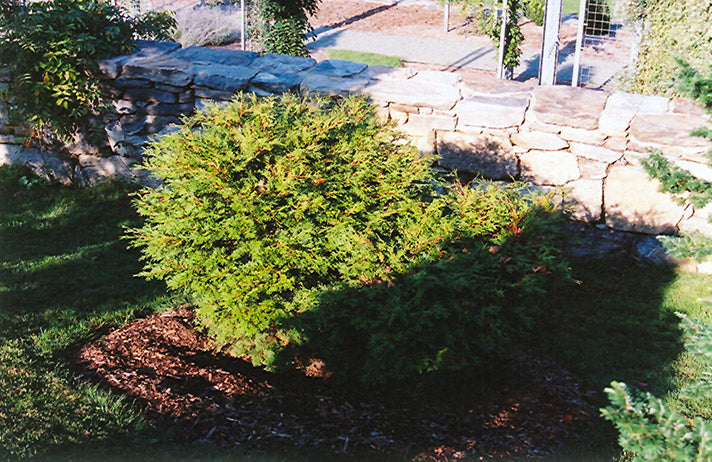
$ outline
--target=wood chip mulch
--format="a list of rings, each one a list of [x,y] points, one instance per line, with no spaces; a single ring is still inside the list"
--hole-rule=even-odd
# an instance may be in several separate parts
[[[194,311],[184,306],[137,321],[84,346],[75,357],[75,368],[83,375],[128,397],[144,410],[148,421],[160,428],[170,428],[176,441],[201,441],[222,446],[260,449],[319,448],[338,453],[399,460],[518,459],[543,457],[575,438],[592,423],[596,412],[587,402],[579,381],[555,362],[540,355],[530,354],[501,359],[500,368],[480,371],[473,374],[444,376],[419,383],[401,384],[386,390],[362,390],[337,387],[324,378],[308,376],[304,373],[270,374],[241,359],[230,357],[214,350],[209,339],[194,329]]]

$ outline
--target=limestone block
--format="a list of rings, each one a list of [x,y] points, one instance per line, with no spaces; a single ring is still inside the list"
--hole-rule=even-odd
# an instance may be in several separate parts
[[[401,125],[405,124],[408,120],[409,114],[406,112],[395,110],[389,107],[389,113],[390,119],[395,121],[397,125]]]
[[[94,185],[102,181],[118,178],[129,178],[132,174],[128,166],[122,157],[118,155],[104,158],[95,156],[81,155],[78,158],[80,166],[89,185]]]
[[[410,114],[406,125],[408,125],[411,131],[426,131],[433,130],[454,131],[456,126],[457,120],[455,117],[432,115]]]
[[[302,75],[294,73],[290,74],[278,74],[280,75],[264,72],[259,72],[251,81],[251,85],[261,89],[270,93],[278,94],[297,91],[302,80]]]
[[[549,124],[542,122],[537,118],[536,114],[530,110],[525,113],[525,119],[524,123],[521,128],[523,130],[538,131],[556,134],[560,134],[562,127],[557,125]]]
[[[620,112],[626,112],[642,114],[665,114],[668,109],[669,101],[666,97],[652,96],[622,92],[614,92],[608,99],[606,106],[606,110],[610,110]]]
[[[122,128],[122,121],[118,121],[105,126],[105,130],[111,151],[121,156],[137,156],[141,147],[147,143],[147,139],[145,137],[136,135],[128,135]],[[143,130],[143,125],[140,129]]]
[[[609,95],[602,91],[564,86],[543,86],[533,89],[532,104],[530,110],[538,120],[544,123],[593,130],[597,128],[600,114],[604,108]]]
[[[416,106],[401,104],[395,103],[391,103],[388,107],[393,110],[406,113],[413,113],[417,114],[420,113],[420,108]]]
[[[370,81],[363,92],[377,102],[397,103],[407,105],[420,107],[422,106],[440,110],[451,110],[460,99],[460,94],[457,88],[441,84],[432,83],[410,79],[406,80],[392,80]]]
[[[624,155],[623,159],[624,159],[626,163],[637,167],[641,167],[642,165],[641,161],[650,155],[647,153],[630,150],[624,151]]]
[[[444,71],[421,70],[411,77],[413,81],[427,83],[425,84],[444,85],[455,87],[462,81],[462,77],[459,73]]]
[[[437,150],[440,157],[439,164],[447,169],[479,174],[489,179],[509,179],[518,175],[518,163],[510,142],[507,137],[486,133],[479,135],[468,135],[452,132],[445,132],[438,135]]]
[[[216,90],[204,87],[200,87],[196,86],[194,90],[195,97],[198,98],[214,100],[227,101],[231,100],[235,96],[235,92]]]
[[[111,102],[114,110],[117,114],[124,115],[137,113],[136,112],[138,108],[133,101],[129,100],[115,100]]]
[[[179,94],[185,91],[187,87],[177,87],[172,85],[159,83],[154,83],[154,87],[159,90],[172,93]]]
[[[371,80],[405,80],[414,76],[418,72],[411,68],[407,68],[403,67],[399,68],[387,66],[370,66],[362,72],[359,77],[367,78]]]
[[[346,78],[354,76],[365,70],[368,66],[366,64],[334,59],[328,59],[330,60],[325,60],[319,63],[313,68],[313,72],[327,75],[333,77],[337,77]]]
[[[618,111],[610,109],[606,109],[601,114],[598,129],[602,134],[610,136],[620,137],[625,136],[632,120],[635,115],[635,112],[622,111]]]
[[[123,94],[123,98],[130,101],[146,101],[166,103],[175,103],[177,100],[177,94],[167,92],[153,88],[127,88]]]
[[[144,108],[144,110],[148,115],[163,116],[175,116],[186,115],[192,112],[195,106],[193,102],[189,103],[177,104],[158,103],[149,105]]]
[[[639,232],[649,234],[673,234],[677,229],[677,225],[684,213],[684,207],[680,205],[670,196],[658,191],[659,181],[650,178],[642,168],[631,166],[614,166],[609,171],[604,187],[605,218],[607,226],[617,230]]]
[[[310,58],[299,57],[269,53],[255,59],[250,65],[250,68],[260,71],[262,73],[275,75],[294,74],[313,68],[316,64],[315,60]]]
[[[259,57],[259,53],[253,52],[220,48],[208,48],[197,46],[193,46],[172,52],[169,56],[174,59],[194,63],[213,64],[217,64],[229,66],[249,66]]]
[[[689,135],[693,129],[706,126],[707,122],[705,118],[688,115],[664,114],[662,115],[638,115],[633,118],[630,129],[631,139],[640,145],[646,147],[655,147],[663,149],[667,147],[709,149],[712,145],[708,140],[700,137],[694,137]]]
[[[113,87],[121,90],[129,88],[148,88],[153,86],[153,82],[146,79],[138,78],[130,78],[121,76],[109,83]]]
[[[522,124],[526,110],[529,104],[529,96],[523,96],[514,97],[508,96],[475,96],[466,100],[460,101],[456,106],[455,110],[459,117],[460,123],[464,125],[491,128],[501,128],[516,127]]]
[[[368,84],[369,80],[358,78],[343,78],[330,76],[315,72],[316,68],[314,70],[306,72],[304,77],[300,85],[300,90],[303,91],[315,92],[326,95],[333,96],[346,96],[361,93]]]
[[[188,71],[189,63],[177,59],[146,57],[132,57],[124,64],[121,77],[137,79],[144,79],[159,83],[163,83],[179,87],[187,86],[192,80],[192,75]]]
[[[591,144],[571,143],[570,151],[576,156],[610,164],[618,160],[623,156],[622,152],[616,151],[599,146],[589,145]]]
[[[563,185],[580,177],[580,173],[576,156],[566,151],[531,151],[520,156],[522,177],[536,184],[543,185]]]
[[[519,146],[527,149],[542,150],[549,150],[554,151],[568,148],[569,144],[558,136],[554,134],[540,131],[521,131],[511,136],[512,145]]]
[[[579,170],[581,174],[582,179],[597,180],[602,179],[606,177],[609,164],[604,162],[600,162],[585,158],[582,157],[578,159]]]
[[[247,87],[253,77],[257,74],[256,70],[244,66],[213,64],[211,65],[196,65],[192,66],[192,71],[194,75],[194,79],[195,85],[216,90],[236,92],[243,90]]]
[[[385,121],[389,120],[389,112],[387,107],[379,106],[374,106],[374,109],[377,116],[380,120]]]
[[[121,73],[122,68],[125,62],[129,57],[127,56],[121,56],[98,61],[97,63],[100,73],[100,77],[104,79],[116,79]]]
[[[670,103],[670,112],[676,114],[691,115],[708,118],[710,117],[706,112],[703,106],[697,102],[682,98],[674,98]]]
[[[116,129],[120,130],[122,134],[131,136],[136,135],[140,133],[144,130],[147,121],[145,116],[139,116],[131,115],[129,116],[125,116],[121,118],[118,124],[116,124]]]
[[[33,168],[34,173],[40,176],[46,177],[49,181],[58,183],[67,186],[73,185],[75,180],[72,165],[68,158],[57,153],[51,152],[43,153],[44,158],[44,162],[42,166],[39,170]]]
[[[406,139],[408,141],[421,153],[431,155],[436,153],[436,137],[434,129],[424,133],[413,133],[403,132]]]
[[[596,222],[601,219],[602,211],[603,189],[603,182],[599,180],[582,179],[568,183],[565,188],[566,192],[564,203],[569,206],[569,210],[573,218],[579,220],[589,222]]]
[[[157,133],[165,129],[165,127],[171,124],[180,124],[180,120],[177,116],[167,115],[169,116],[157,115],[148,115],[145,117],[146,123],[144,131],[149,135]],[[139,140],[135,140],[132,142],[138,146],[144,145],[148,141],[143,141],[143,145]],[[142,138],[145,140],[147,138]]]
[[[133,56],[146,57],[157,57],[168,54],[180,48],[181,47],[179,43],[168,41],[146,40],[139,39],[134,41],[135,50],[134,51]]]
[[[685,234],[694,234],[698,233],[712,238],[712,224],[707,217],[701,217],[696,214],[691,217],[682,220],[678,225],[679,232]]]
[[[176,101],[179,103],[190,103],[194,102],[195,98],[194,91],[193,89],[186,89],[188,90],[184,91],[177,95],[178,100]]]
[[[691,174],[696,177],[704,180],[708,182],[712,183],[712,168],[705,164],[701,164],[696,162],[692,162],[684,160],[679,160],[675,159],[674,162],[677,166],[687,171]]]
[[[22,164],[25,156],[26,151],[20,145],[14,144],[0,144],[0,165],[9,165]],[[39,154],[39,151],[36,152]]]
[[[568,141],[596,145],[602,145],[607,136],[598,130],[591,130],[568,127],[562,127],[560,137]]]
[[[626,137],[612,137],[607,138],[604,143],[604,147],[612,150],[621,152],[625,151],[627,147],[628,141]]]

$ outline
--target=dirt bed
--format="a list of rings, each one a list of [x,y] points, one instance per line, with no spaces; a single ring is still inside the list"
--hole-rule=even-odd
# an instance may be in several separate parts
[[[595,411],[586,403],[578,381],[553,361],[537,355],[497,359],[503,368],[479,371],[469,375],[442,376],[426,381],[403,384],[386,389],[365,391],[331,384],[326,378],[308,376],[304,373],[270,374],[251,366],[249,362],[224,355],[212,349],[208,338],[194,330],[194,311],[184,306],[130,324],[82,348],[75,358],[75,368],[86,377],[134,400],[145,412],[149,421],[160,428],[170,428],[176,441],[203,441],[222,446],[264,449],[319,448],[332,452],[369,457],[385,456],[389,459],[444,460],[479,458],[519,458],[538,457],[551,453],[591,424]]]

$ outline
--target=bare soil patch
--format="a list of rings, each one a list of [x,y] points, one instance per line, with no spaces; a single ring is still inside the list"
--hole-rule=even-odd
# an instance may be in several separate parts
[[[493,363],[498,365],[466,374],[444,375],[415,382],[394,385],[388,389],[363,390],[346,386],[336,386],[323,377],[308,376],[303,372],[271,374],[255,368],[248,361],[224,355],[212,348],[209,338],[194,329],[194,312],[189,306],[183,306],[135,322],[83,347],[74,358],[76,371],[134,400],[145,412],[149,421],[160,428],[170,428],[176,441],[202,441],[227,447],[241,447],[262,449],[315,448],[362,457],[419,460],[449,460],[479,458],[524,458],[545,456],[573,439],[592,423],[596,412],[587,402],[579,380],[548,358],[534,354],[497,358]]]

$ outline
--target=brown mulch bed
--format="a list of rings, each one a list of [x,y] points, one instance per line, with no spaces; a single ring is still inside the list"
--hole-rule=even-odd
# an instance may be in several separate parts
[[[183,306],[135,322],[83,347],[75,357],[76,369],[85,376],[133,399],[145,412],[148,420],[160,428],[171,428],[176,441],[201,441],[226,447],[265,448],[321,448],[336,453],[416,460],[452,460],[466,458],[537,458],[550,453],[574,438],[591,424],[596,412],[586,402],[578,380],[552,360],[532,354],[500,359],[501,367],[465,375],[444,376],[416,383],[395,385],[389,389],[366,391],[335,386],[326,379],[301,373],[271,374],[251,366],[249,362],[216,352],[207,337],[194,330],[194,311],[189,307]]]

